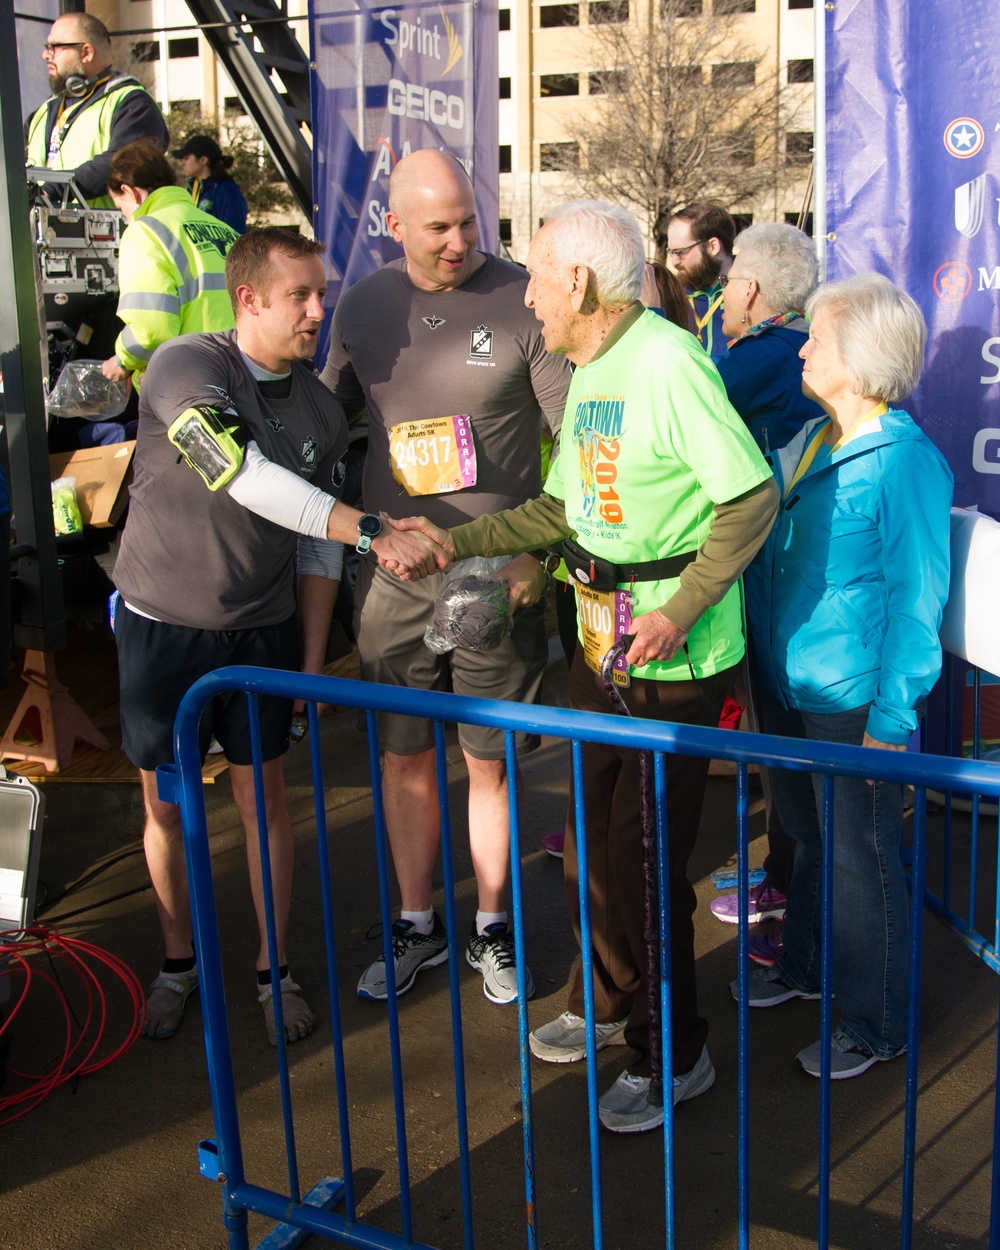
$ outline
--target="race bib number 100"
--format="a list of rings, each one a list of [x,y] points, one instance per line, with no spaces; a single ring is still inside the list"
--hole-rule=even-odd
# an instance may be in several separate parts
[[[440,418],[400,423],[390,428],[389,435],[393,477],[412,497],[454,492],[470,487],[477,482],[477,464],[470,417],[466,415],[454,415]]]
[[[599,592],[576,582],[578,617],[581,627],[586,665],[599,674],[604,656],[619,638],[630,632],[632,596],[626,590]],[[629,667],[623,656],[616,661],[612,677],[617,685],[629,686]]]

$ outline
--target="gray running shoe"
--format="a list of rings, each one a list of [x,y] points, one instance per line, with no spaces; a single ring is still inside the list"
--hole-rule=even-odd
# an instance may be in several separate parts
[[[535,1056],[545,1061],[555,1063],[570,1063],[586,1057],[586,1035],[584,1018],[567,1011],[554,1020],[535,1029],[529,1036],[529,1046]],[[595,1024],[595,1040],[598,1051],[607,1046],[624,1044],[625,1019],[615,1022]]]
[[[759,967],[752,972],[749,978],[749,1007],[754,1008],[765,1008],[781,1004],[793,999],[816,1000],[821,997],[820,991],[802,991],[782,981],[774,966],[770,967]],[[739,980],[733,980],[730,985],[732,996],[739,1002]]]
[[[905,1053],[905,1045],[893,1057],[876,1056],[837,1029],[832,1036],[830,1046],[831,1059],[830,1074],[832,1080],[849,1079],[863,1073],[876,1063]],[[821,1065],[822,1039],[799,1052],[796,1057],[806,1072],[816,1077],[821,1077]]]
[[[440,917],[435,911],[432,934],[424,935],[416,931],[411,921],[397,919],[392,926],[392,947],[394,955],[395,989],[397,997],[411,990],[418,973],[422,970],[440,965],[449,958],[447,939]],[[384,1002],[389,996],[384,956],[380,956],[362,974],[356,990],[360,998]]]
[[[479,934],[474,921],[466,953],[466,960],[471,967],[482,973],[484,981],[484,995],[491,1002],[501,1005],[517,1002],[517,962],[513,935],[506,923],[500,922],[489,925],[484,935]],[[530,999],[535,992],[530,970],[525,968],[526,997]]]
[[[663,1121],[662,1096],[658,1105],[649,1102],[650,1078],[634,1076],[625,1071],[599,1101],[599,1117],[603,1126],[610,1131],[621,1133],[636,1133],[651,1130],[661,1125]],[[673,1105],[700,1095],[713,1085],[716,1074],[705,1046],[696,1064],[688,1073],[673,1078]]]

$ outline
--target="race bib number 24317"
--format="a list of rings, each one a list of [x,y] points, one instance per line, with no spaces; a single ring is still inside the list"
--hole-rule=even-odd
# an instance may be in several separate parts
[[[466,415],[454,415],[440,418],[399,423],[389,430],[390,452],[394,479],[413,497],[460,491],[475,484],[477,480],[477,461],[470,418]]]

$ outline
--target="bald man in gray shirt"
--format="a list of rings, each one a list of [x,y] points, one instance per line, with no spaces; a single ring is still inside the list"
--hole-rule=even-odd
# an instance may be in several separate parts
[[[330,354],[322,376],[350,417],[367,408],[370,438],[363,485],[364,508],[396,517],[424,514],[445,527],[524,502],[541,489],[540,446],[543,419],[557,433],[571,374],[565,359],[546,354],[537,321],[523,303],[528,275],[518,267],[476,250],[478,234],[473,188],[460,163],[441,151],[421,150],[402,159],[390,175],[388,225],[405,254],[343,294],[336,311]],[[422,643],[442,575],[416,583],[399,581],[382,568],[361,564],[355,621],[364,678],[392,684],[530,702],[537,698],[548,653],[539,602],[545,577],[536,558],[519,556],[503,570],[515,611],[513,633],[495,650],[481,654],[460,648],[438,657]],[[379,717],[386,822],[403,906],[393,928],[394,978],[381,958],[366,969],[357,986],[360,997],[379,1000],[410,990],[419,971],[443,963],[449,955],[443,926],[431,903],[432,875],[440,835],[432,726],[394,714]],[[479,902],[465,958],[483,976],[485,997],[496,1004],[516,1001],[516,953],[505,907],[509,872],[509,823],[504,741],[501,732],[463,725],[458,730],[469,773],[469,829]],[[519,752],[536,745],[527,735],[518,735]]]

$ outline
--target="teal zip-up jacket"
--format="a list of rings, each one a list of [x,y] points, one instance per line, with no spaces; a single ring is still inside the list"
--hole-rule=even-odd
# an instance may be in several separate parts
[[[836,713],[871,703],[866,732],[882,742],[905,744],[917,725],[916,710],[941,673],[941,650],[938,634],[949,585],[950,517],[954,478],[942,454],[904,411],[890,410],[863,423],[849,441],[826,457],[820,454],[793,486],[794,475],[814,433],[829,422],[826,416],[810,421],[788,445],[769,458],[783,498],[772,531],[757,557],[744,573],[748,617],[757,675],[764,689],[788,708],[815,713]]]

